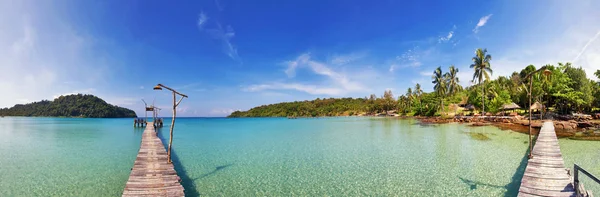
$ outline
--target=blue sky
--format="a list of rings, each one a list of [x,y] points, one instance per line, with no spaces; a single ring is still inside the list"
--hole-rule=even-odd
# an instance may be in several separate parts
[[[494,77],[506,75],[529,64],[538,65],[571,61],[587,70],[590,79],[593,71],[600,68],[600,41],[595,40],[600,34],[600,2],[591,0],[565,1],[343,1],[243,1],[219,0],[167,2],[163,1],[0,1],[0,85],[0,108],[45,99],[50,100],[60,95],[75,93],[94,94],[114,104],[134,109],[139,115],[143,115],[143,99],[164,108],[163,115],[168,116],[172,96],[166,91],[153,91],[151,87],[159,82],[189,95],[178,108],[180,116],[224,116],[235,110],[246,110],[255,106],[285,101],[304,100],[327,97],[364,97],[374,93],[381,96],[384,90],[390,89],[397,95],[405,93],[407,88],[420,83],[426,91],[432,91],[431,74],[436,67],[458,66],[461,84],[468,85],[473,72],[468,67],[476,48],[487,48],[493,59]]]

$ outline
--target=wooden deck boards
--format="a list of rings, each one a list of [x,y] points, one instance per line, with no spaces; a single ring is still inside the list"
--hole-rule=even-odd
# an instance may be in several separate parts
[[[521,182],[518,196],[575,196],[575,191],[571,179],[566,170],[558,142],[555,132],[553,123],[550,121],[546,121],[543,125],[539,134],[532,152],[533,158],[528,160],[528,164]]]
[[[157,136],[152,123],[148,123],[144,131],[138,154],[122,195],[123,197],[140,196],[184,196],[184,189],[180,183],[180,179],[174,169],[173,165],[167,162],[167,154],[162,142]]]

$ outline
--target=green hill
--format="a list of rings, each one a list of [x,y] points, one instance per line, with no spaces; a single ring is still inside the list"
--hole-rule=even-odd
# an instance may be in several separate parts
[[[10,108],[0,108],[0,116],[35,116],[58,117],[78,117],[101,118],[112,118],[133,117],[137,117],[136,113],[129,109],[112,105],[107,103],[103,100],[93,95],[72,94],[74,95],[61,96],[51,101],[46,100],[25,104],[18,104]]]

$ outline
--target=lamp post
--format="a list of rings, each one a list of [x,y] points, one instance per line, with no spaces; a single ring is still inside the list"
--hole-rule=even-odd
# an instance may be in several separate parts
[[[539,69],[528,74],[528,75],[524,78],[529,79],[529,92],[528,90],[529,104],[530,108],[529,109],[529,152],[528,157],[529,159],[533,158],[532,153],[532,135],[531,137],[532,129],[531,121],[532,117],[531,109],[532,101],[532,82],[533,82],[532,78],[533,74],[537,73],[543,70],[543,74],[547,76],[549,76],[551,73],[552,72],[547,69],[547,66],[544,66]]]
[[[168,87],[161,84],[158,84],[152,89],[157,90],[162,90],[162,88],[168,89],[168,90],[172,91],[173,95],[173,109],[172,122],[170,128],[170,135],[168,149],[168,163],[172,163],[171,156],[171,149],[173,137],[173,130],[175,122],[176,112],[176,107],[179,105],[183,98],[187,98],[187,95],[182,94],[178,92],[173,89]],[[180,100],[176,102],[176,96],[177,94],[181,96],[183,96],[179,99]]]

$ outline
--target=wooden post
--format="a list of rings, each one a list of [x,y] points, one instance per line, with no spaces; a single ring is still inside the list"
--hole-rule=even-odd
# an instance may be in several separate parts
[[[175,122],[176,110],[176,105],[177,107],[176,100],[176,94],[173,90],[173,107],[172,122],[170,128],[170,135],[168,149],[168,163],[172,163],[171,156],[171,150],[173,138],[173,131]]]
[[[531,109],[532,95],[532,79],[531,74],[529,78],[530,82],[529,97],[529,102],[530,106],[529,111],[529,153],[528,158],[531,159],[532,157],[532,135],[531,137],[532,129],[531,121],[532,117]]]

